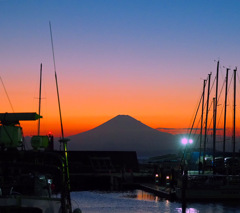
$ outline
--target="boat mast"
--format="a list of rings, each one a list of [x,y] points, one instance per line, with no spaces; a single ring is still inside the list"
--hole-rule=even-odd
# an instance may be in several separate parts
[[[235,158],[235,135],[236,125],[235,127],[236,119],[235,120],[236,112],[236,74],[237,68],[235,68],[234,71],[234,99],[233,114],[233,158]]]
[[[57,92],[58,102],[59,113],[60,117],[61,129],[61,139],[59,140],[60,144],[63,143],[64,155],[64,176],[66,183],[64,191],[65,194],[64,197],[66,196],[67,200],[67,204],[69,208],[69,212],[72,213],[71,199],[70,196],[70,180],[68,162],[67,143],[67,141],[70,139],[64,138],[64,133],[63,128],[61,111],[60,100],[58,85],[57,77],[55,60],[54,51],[53,40],[51,27],[51,23],[49,22],[50,31],[52,48],[53,57],[54,67],[55,79]],[[63,204],[63,212],[66,212],[66,205],[64,201]]]
[[[225,152],[226,136],[226,123],[227,107],[227,101],[228,85],[228,73],[230,69],[228,67],[226,70],[226,78],[225,85],[226,83],[225,88],[225,100],[224,115],[224,125],[223,140],[223,157],[225,157]]]
[[[214,120],[213,125],[213,154],[212,152],[213,158],[213,174],[215,174],[215,151],[216,135],[216,106],[217,108],[216,101],[216,97],[214,97],[213,100],[213,122]]]
[[[41,109],[41,91],[42,77],[42,64],[41,62],[40,69],[40,80],[39,95],[39,108],[38,115],[40,115]],[[38,137],[40,134],[40,119],[38,119]]]
[[[206,84],[206,80],[203,81],[203,85],[202,100],[202,108],[201,119],[201,123],[200,136],[200,140],[199,155],[199,165],[201,162],[201,158],[202,142],[202,138],[203,122],[204,106],[205,89]],[[199,171],[200,173],[200,169],[199,167]]]
[[[205,166],[205,161],[206,149],[207,133],[207,129],[208,113],[209,101],[210,89],[211,74],[212,74],[211,72],[209,75],[208,73],[208,88],[207,99],[206,114],[205,125],[205,129],[204,144],[203,159],[203,172],[204,174]]]
[[[219,65],[219,60],[217,63],[216,83],[216,91],[215,95],[216,94],[214,99],[213,100],[213,165],[215,165],[216,143],[216,126],[217,112],[218,96],[218,81]]]

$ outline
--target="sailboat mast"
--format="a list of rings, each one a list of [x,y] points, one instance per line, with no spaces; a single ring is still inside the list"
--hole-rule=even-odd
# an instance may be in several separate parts
[[[204,102],[205,92],[206,80],[203,81],[203,85],[202,100],[202,106],[201,119],[201,123],[200,136],[200,140],[199,155],[199,163],[201,162],[201,158],[202,144],[202,136],[203,126],[203,122],[204,106]]]
[[[216,106],[217,108],[216,101],[216,97],[214,97],[213,100],[213,122],[214,120],[213,125],[213,154],[212,152],[213,160],[213,173],[215,173],[215,151],[216,135]]]
[[[219,60],[217,63],[216,83],[216,91],[215,96],[213,103],[213,165],[215,165],[215,160],[216,144],[216,127],[217,113],[218,97],[218,81],[219,65]]]
[[[227,101],[228,85],[228,76],[229,68],[227,68],[226,71],[226,78],[225,85],[226,83],[225,88],[225,100],[224,115],[224,125],[223,140],[223,155],[225,158],[225,152],[226,136],[226,124],[227,108]]]
[[[236,114],[236,73],[237,69],[238,68],[234,69],[234,99],[233,114],[233,159],[235,156],[235,132],[236,128],[235,123],[236,125],[236,118],[235,120]]]
[[[41,108],[41,92],[42,78],[42,64],[41,62],[40,69],[40,80],[39,95],[39,109],[38,113],[40,116]],[[38,137],[40,134],[40,119],[38,119]]]
[[[203,171],[204,173],[205,165],[205,161],[206,149],[207,133],[207,129],[208,113],[209,102],[210,90],[210,86],[211,76],[211,72],[208,77],[208,88],[207,99],[206,114],[205,125],[205,129],[204,144],[203,159]]]

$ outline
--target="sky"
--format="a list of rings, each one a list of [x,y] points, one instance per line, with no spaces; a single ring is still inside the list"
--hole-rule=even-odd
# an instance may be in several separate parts
[[[41,121],[41,133],[45,134],[51,130],[55,136],[60,136],[60,126],[49,25],[50,20],[52,28],[56,68],[59,86],[64,131],[66,136],[72,135],[89,130],[120,114],[129,115],[153,128],[174,129],[189,128],[202,92],[203,79],[211,72],[215,75],[217,60],[220,60],[220,78],[223,82],[226,67],[234,68],[240,64],[240,1],[236,0],[183,0],[130,0],[50,0],[0,0],[0,74],[3,83],[0,87],[0,112],[38,112],[39,74],[41,62],[43,66],[43,73],[41,113],[43,117]],[[32,135],[37,133],[37,122],[21,122],[24,129],[25,135]]]

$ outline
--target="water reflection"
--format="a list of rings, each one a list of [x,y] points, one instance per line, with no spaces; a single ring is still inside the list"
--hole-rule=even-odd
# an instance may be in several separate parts
[[[146,192],[141,190],[133,190],[135,191],[131,191],[128,193],[123,195],[123,197],[132,198],[142,201],[141,200],[145,201],[143,200],[148,201],[146,200],[152,201],[159,202],[157,201],[165,200],[165,199],[162,198],[155,195],[151,193]],[[166,202],[167,203],[170,201],[166,200]]]
[[[194,208],[187,208],[184,210],[181,208],[176,208],[176,211],[179,213],[199,213],[200,211]]]
[[[162,202],[163,205],[164,203],[164,207],[170,211],[174,211],[169,209],[170,208],[171,202],[168,200],[166,200],[155,195],[151,193],[146,192],[141,190],[130,191],[127,195],[122,196],[128,198],[132,198],[141,201],[149,201]],[[175,208],[174,212],[181,213],[199,213],[199,210],[195,209],[197,208]],[[180,206],[180,203],[179,204]]]
[[[210,201],[205,203],[195,202],[191,203],[187,203],[185,211],[182,208],[182,204],[179,202],[166,200],[147,192],[140,190],[133,190],[135,191],[121,192],[113,192],[91,191],[87,191],[75,192],[71,193],[71,198],[74,200],[73,205],[81,209],[83,213],[113,213],[111,212],[120,213],[157,213],[161,212],[166,213],[205,213],[227,213],[239,213],[240,206],[239,202],[235,203],[231,202],[227,203],[226,202],[222,203],[218,202],[214,203]]]
[[[158,196],[156,196],[152,194],[145,192],[141,190],[136,190],[136,195],[137,193],[136,198],[138,200],[149,200],[158,201]]]

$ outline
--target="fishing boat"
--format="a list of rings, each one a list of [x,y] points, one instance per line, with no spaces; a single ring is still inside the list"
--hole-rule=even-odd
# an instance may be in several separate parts
[[[19,124],[20,121],[38,120],[41,116],[36,113],[0,113],[0,150],[0,213],[10,212],[13,213],[17,212],[32,213],[43,213],[47,212],[52,213],[57,213],[61,212],[68,213],[72,212],[71,200],[69,194],[70,194],[66,172],[66,160],[63,155],[60,154],[51,150],[51,144],[48,136],[33,136],[31,142],[33,149],[31,150],[24,150],[23,141],[24,140],[21,126]]]
[[[223,148],[223,151],[216,150],[216,123],[217,117],[218,95],[218,83],[219,61],[217,63],[216,86],[216,93],[213,99],[213,120],[212,137],[213,135],[212,144],[212,148],[207,150],[206,145],[207,139],[207,135],[209,104],[209,97],[211,85],[210,86],[211,73],[208,77],[208,88],[206,108],[205,131],[204,139],[202,142],[203,120],[204,105],[205,107],[204,99],[206,80],[204,80],[203,91],[199,104],[202,103],[201,125],[200,134],[200,145],[197,152],[199,156],[197,160],[195,158],[195,170],[191,169],[190,163],[191,159],[187,159],[192,154],[193,150],[188,147],[186,147],[183,157],[181,168],[181,174],[176,187],[176,197],[184,201],[189,200],[240,200],[240,163],[235,148],[235,131],[236,97],[236,73],[237,69],[234,69],[234,91],[233,118],[234,116],[233,125],[232,141],[233,147],[232,152],[227,153],[225,149],[226,143],[226,111],[227,103],[228,81],[228,73],[229,69],[227,67],[225,82],[226,86],[225,93],[224,131]]]

